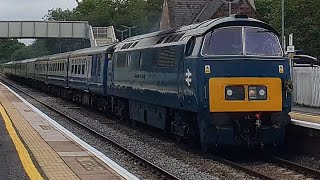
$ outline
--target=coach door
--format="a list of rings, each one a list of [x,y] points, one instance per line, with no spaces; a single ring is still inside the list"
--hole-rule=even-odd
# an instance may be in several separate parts
[[[184,57],[184,45],[180,45],[176,47],[176,61],[178,68],[178,83],[177,81],[178,89],[178,98],[180,102],[183,102],[184,96],[183,84],[184,82],[184,61],[183,63]]]
[[[91,77],[91,68],[92,62],[91,64],[92,60],[91,61],[92,57],[93,56],[87,56],[86,60],[85,61],[85,68],[86,80],[87,90],[89,90],[89,85]]]

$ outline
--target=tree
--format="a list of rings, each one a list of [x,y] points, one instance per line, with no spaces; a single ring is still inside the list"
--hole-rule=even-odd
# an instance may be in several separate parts
[[[294,44],[298,49],[302,49],[306,53],[316,57],[319,59],[320,57],[320,28],[320,13],[317,7],[320,7],[320,1],[304,0],[292,0],[286,1],[285,10],[285,28],[286,36],[291,33],[294,33]],[[279,31],[281,30],[281,0],[257,0],[256,5],[259,18],[269,23],[273,26]]]
[[[0,42],[0,57],[1,57],[0,61],[2,62],[6,62],[11,60],[12,56],[12,54],[18,50],[19,49],[25,46],[23,43],[18,42],[18,40],[6,39],[1,39]]]
[[[52,20],[67,20],[84,21],[88,21],[90,25],[95,26],[113,26],[118,29],[124,29],[121,25],[132,26],[138,25],[139,27],[135,32],[135,34],[139,34],[146,33],[152,31],[158,30],[158,25],[160,21],[163,0],[100,0],[83,0],[77,7],[71,11],[67,10],[64,11],[59,8],[50,10],[48,14],[45,17],[45,19]]]

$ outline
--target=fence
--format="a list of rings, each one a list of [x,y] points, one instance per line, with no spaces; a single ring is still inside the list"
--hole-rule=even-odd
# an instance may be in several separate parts
[[[295,67],[292,72],[293,82],[294,91],[293,92],[293,101],[298,104],[313,107],[320,107],[320,67]]]

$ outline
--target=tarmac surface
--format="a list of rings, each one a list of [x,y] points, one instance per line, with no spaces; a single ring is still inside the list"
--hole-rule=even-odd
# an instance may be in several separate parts
[[[0,179],[3,180],[25,179],[29,179],[22,165],[14,145],[10,137],[6,128],[3,120],[1,116],[0,117]]]

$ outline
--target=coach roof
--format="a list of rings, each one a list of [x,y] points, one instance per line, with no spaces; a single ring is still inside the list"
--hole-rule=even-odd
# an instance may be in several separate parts
[[[100,47],[94,47],[82,49],[71,52],[70,57],[76,57],[85,55],[96,54],[106,52],[113,52],[113,47],[117,44],[113,43],[111,44],[110,44]]]

